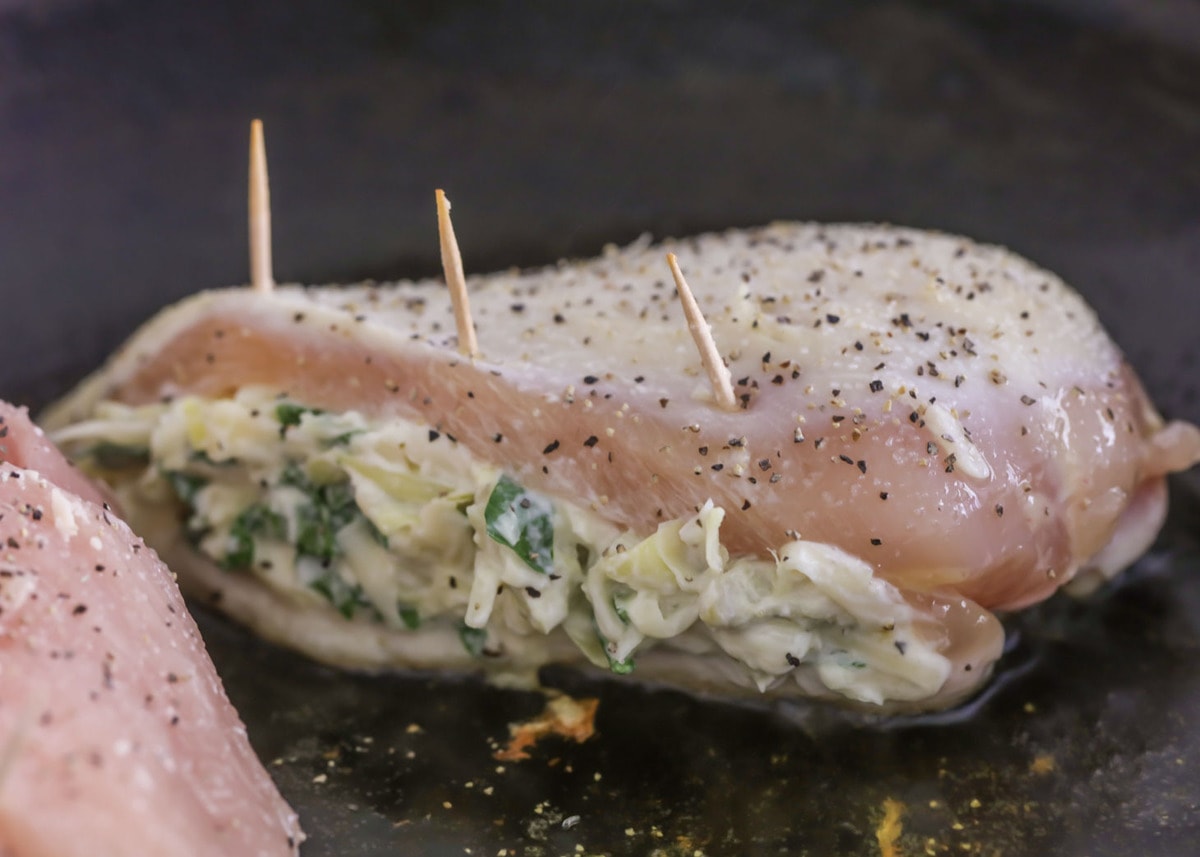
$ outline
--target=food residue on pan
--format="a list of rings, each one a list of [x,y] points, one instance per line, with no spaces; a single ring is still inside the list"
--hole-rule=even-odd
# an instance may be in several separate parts
[[[1045,775],[1054,772],[1057,766],[1056,761],[1054,756],[1049,754],[1039,754],[1030,762],[1029,769],[1030,773],[1037,775]]]
[[[530,758],[529,749],[546,736],[557,735],[582,744],[595,734],[594,722],[599,700],[595,698],[576,699],[566,695],[556,694],[550,696],[542,712],[530,720],[509,724],[510,737],[507,746],[494,752],[493,757],[500,761],[518,761]]]
[[[883,807],[884,814],[875,831],[881,857],[901,857],[902,853],[897,846],[898,841],[903,831],[902,817],[904,809],[904,804],[892,798],[884,798]]]

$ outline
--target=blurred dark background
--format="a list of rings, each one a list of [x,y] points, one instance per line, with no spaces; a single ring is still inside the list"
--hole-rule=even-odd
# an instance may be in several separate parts
[[[432,188],[447,187],[470,270],[546,263],[564,255],[592,255],[607,241],[759,223],[773,219],[884,220],[960,232],[1012,247],[1063,274],[1091,298],[1167,410],[1200,419],[1195,382],[1200,236],[1200,6],[1195,0],[1055,0],[1051,2],[622,2],[387,2],[383,0],[167,3],[144,0],[3,0],[0,4],[0,281],[14,355],[0,367],[0,393],[42,396],[109,350],[155,308],[200,288],[244,282],[246,137],[250,118],[265,119],[273,191],[277,277],[308,281],[425,275],[437,270]]]
[[[35,405],[64,390],[160,306],[201,288],[245,282],[248,121],[264,118],[271,174],[277,278],[313,282],[420,276],[438,271],[432,189],[446,187],[470,272],[597,253],[604,243],[785,219],[890,221],[957,232],[1011,247],[1062,274],[1091,300],[1167,414],[1200,420],[1200,3],[1195,0],[823,0],[578,0],[559,2],[0,0],[0,396]],[[510,720],[537,712],[539,698],[444,678],[342,676],[269,647],[201,610],[208,645],[257,747],[313,837],[305,854],[556,854],[878,854],[874,831],[887,796],[906,804],[904,854],[1177,855],[1200,852],[1200,574],[1200,493],[1179,479],[1172,519],[1158,546],[1123,583],[1080,605],[1061,598],[1011,623],[1012,647],[989,694],[962,713],[868,728],[816,710],[746,708],[559,675],[565,687],[602,695],[598,738],[580,747],[557,745],[501,772],[489,754]]]

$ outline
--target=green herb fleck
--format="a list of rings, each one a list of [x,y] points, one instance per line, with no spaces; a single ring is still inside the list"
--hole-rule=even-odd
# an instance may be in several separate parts
[[[361,514],[354,500],[353,487],[349,481],[317,485],[312,482],[296,462],[288,462],[281,477],[281,483],[298,489],[307,495],[308,502],[297,507],[297,523],[296,550],[301,555],[308,555],[327,563],[340,553],[336,538],[337,533]]]
[[[487,634],[486,629],[478,628],[474,628],[462,622],[459,627],[459,635],[464,647],[468,653],[475,657],[481,656],[487,641]]]
[[[524,488],[504,474],[497,483],[488,500],[484,515],[488,535],[495,541],[512,549],[524,563],[534,570],[547,575],[554,569],[553,542],[553,505],[547,498]]]
[[[208,451],[202,450],[192,450],[189,455],[189,461],[215,468],[227,468],[237,466],[239,462],[235,457],[219,460],[213,459]]]
[[[182,502],[192,506],[197,494],[208,484],[208,480],[204,477],[182,471],[166,471],[163,475],[174,492]]]
[[[345,619],[352,619],[359,607],[371,607],[370,602],[366,599],[361,586],[349,584],[334,569],[326,569],[321,576],[309,583],[309,587],[324,596],[338,611]]]
[[[326,448],[337,446],[347,446],[352,438],[357,435],[364,432],[361,430],[351,430],[324,440],[322,442]]]
[[[363,515],[369,533],[374,541],[385,549],[390,547],[387,535],[381,531],[375,523],[368,517]]]
[[[618,675],[626,675],[630,674],[634,671],[635,665],[632,656],[620,661],[616,660],[608,653],[606,648],[605,652],[611,672]]]
[[[288,461],[284,468],[280,478],[280,484],[298,488],[306,493],[311,493],[315,488],[302,467],[296,461]]]
[[[397,608],[398,616],[405,626],[410,630],[415,630],[419,628],[421,621],[419,612],[416,607],[402,603],[398,603]]]
[[[298,529],[296,547],[299,554],[312,556],[328,563],[341,552],[336,539],[336,534],[360,513],[353,497],[353,489],[348,481],[315,487],[310,494],[310,502],[297,508]]]
[[[610,651],[608,642],[602,635],[598,635],[610,669],[615,675],[628,675],[634,671],[635,665],[632,654],[621,660],[615,659]]]
[[[289,427],[298,426],[305,414],[319,415],[323,411],[289,402],[282,402],[276,406],[275,413],[280,425],[280,436],[283,437]]]
[[[255,536],[261,536],[279,539],[286,538],[286,523],[284,518],[263,505],[257,504],[247,508],[236,518],[231,527],[230,534],[233,546],[221,563],[226,569],[247,569],[253,566],[255,554]]]
[[[618,675],[628,675],[634,671],[635,665],[632,653],[623,660],[618,660],[614,658],[609,648],[609,642],[600,630],[593,617],[593,627],[611,671]],[[628,623],[628,618],[621,609],[617,608],[615,600],[613,604],[623,622]]]

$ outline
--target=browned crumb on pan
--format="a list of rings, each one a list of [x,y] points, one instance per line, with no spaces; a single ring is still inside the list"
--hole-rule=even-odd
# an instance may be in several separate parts
[[[876,829],[876,837],[880,852],[880,857],[902,857],[897,844],[903,830],[902,817],[904,809],[904,804],[889,797],[884,799],[883,806],[884,814]]]
[[[543,711],[531,720],[509,724],[510,737],[507,746],[493,753],[494,758],[501,761],[519,761],[530,757],[528,750],[544,737],[554,734],[581,744],[594,735],[594,722],[599,700],[595,698],[576,699],[566,695],[554,695],[549,698]]]
[[[1034,757],[1029,766],[1030,773],[1037,775],[1043,775],[1051,773],[1056,770],[1056,761],[1054,756],[1049,754],[1041,754]]]

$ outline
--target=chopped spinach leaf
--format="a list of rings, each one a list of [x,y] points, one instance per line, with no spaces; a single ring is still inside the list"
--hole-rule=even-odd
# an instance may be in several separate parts
[[[345,619],[352,619],[359,608],[372,606],[366,598],[361,587],[356,584],[349,584],[334,569],[325,569],[323,574],[309,584],[310,588],[324,596],[338,611]]]
[[[263,505],[257,504],[247,508],[236,518],[231,527],[230,536],[233,546],[221,563],[226,569],[247,569],[253,566],[255,554],[255,536],[261,536],[279,539],[286,538],[286,522],[284,518]]]
[[[309,501],[297,507],[297,523],[296,546],[298,554],[311,556],[327,563],[340,553],[336,540],[337,533],[362,513],[355,502],[352,484],[348,481],[317,485],[312,482],[297,463],[289,461],[281,477],[281,484],[297,488],[307,495]]]
[[[373,521],[368,517],[363,515],[369,533],[374,541],[385,549],[390,547],[387,535],[381,531]]]
[[[101,442],[91,448],[90,455],[97,466],[107,470],[121,470],[148,466],[150,459],[149,450],[143,447],[106,442]]]
[[[487,639],[487,633],[486,629],[474,628],[463,623],[459,627],[459,635],[466,651],[474,657],[478,657],[482,655]]]
[[[632,673],[636,667],[632,657],[627,658],[619,661],[614,659],[606,650],[606,654],[611,672],[617,675],[627,675]]]
[[[336,540],[337,532],[349,523],[357,512],[357,507],[352,503],[347,507],[337,507],[325,502],[319,496],[313,502],[300,506],[297,511],[298,532],[296,542],[298,554],[312,556],[327,563],[341,553]]]
[[[208,484],[208,480],[204,477],[182,471],[166,471],[163,475],[174,492],[182,502],[192,505],[198,492]]]
[[[322,442],[326,447],[341,446],[346,446],[354,436],[363,433],[363,430],[351,430],[324,440]]]
[[[230,534],[230,538],[233,543],[233,547],[220,562],[221,566],[228,570],[243,570],[248,569],[253,565],[254,557],[254,538],[246,532],[233,529]]]
[[[315,487],[299,463],[295,461],[288,461],[284,468],[280,478],[280,484],[297,488],[306,493],[311,493]]]
[[[309,506],[300,509],[299,522],[300,529],[296,544],[297,550],[300,554],[312,556],[324,561],[330,561],[341,552],[336,541],[336,533],[341,528],[325,506]]]
[[[305,470],[299,463],[289,460],[285,465],[279,479],[279,485],[293,487],[310,496],[318,488],[309,478]]]
[[[609,650],[609,645],[607,640],[603,636],[598,634],[600,640],[601,646],[608,661],[611,672],[618,675],[627,675],[633,672],[635,667],[633,656],[631,655],[622,660],[615,659]]]
[[[635,667],[634,659],[632,653],[621,661],[614,658],[609,648],[609,641],[600,631],[593,616],[593,625],[596,635],[609,666],[610,671],[617,675],[627,675],[633,672]],[[623,615],[624,611],[618,609],[618,614],[623,622],[628,622],[627,616]]]
[[[280,437],[284,436],[288,428],[299,425],[303,416],[307,414],[320,415],[323,411],[289,402],[282,402],[276,406],[275,413],[280,425]]]
[[[330,483],[322,486],[318,489],[318,493],[324,503],[334,510],[348,510],[357,511],[352,483],[348,481]]]
[[[289,402],[282,402],[276,406],[275,413],[277,419],[280,424],[280,437],[284,437],[290,427],[299,426],[305,414],[316,416],[326,412],[321,409],[313,408]],[[348,445],[352,437],[362,433],[362,429],[354,429],[329,438],[323,438],[321,442],[325,448]]]
[[[524,563],[534,570],[548,575],[554,569],[553,542],[553,504],[540,494],[527,490],[506,475],[500,477],[488,500],[484,515],[487,533],[491,539],[512,549]]]
[[[406,627],[411,630],[415,630],[419,628],[421,621],[419,612],[417,608],[400,602],[397,606],[398,616]]]
[[[237,466],[239,462],[237,458],[232,457],[221,460],[213,459],[207,450],[192,450],[189,455],[189,461],[192,462],[217,468],[225,468]]]

